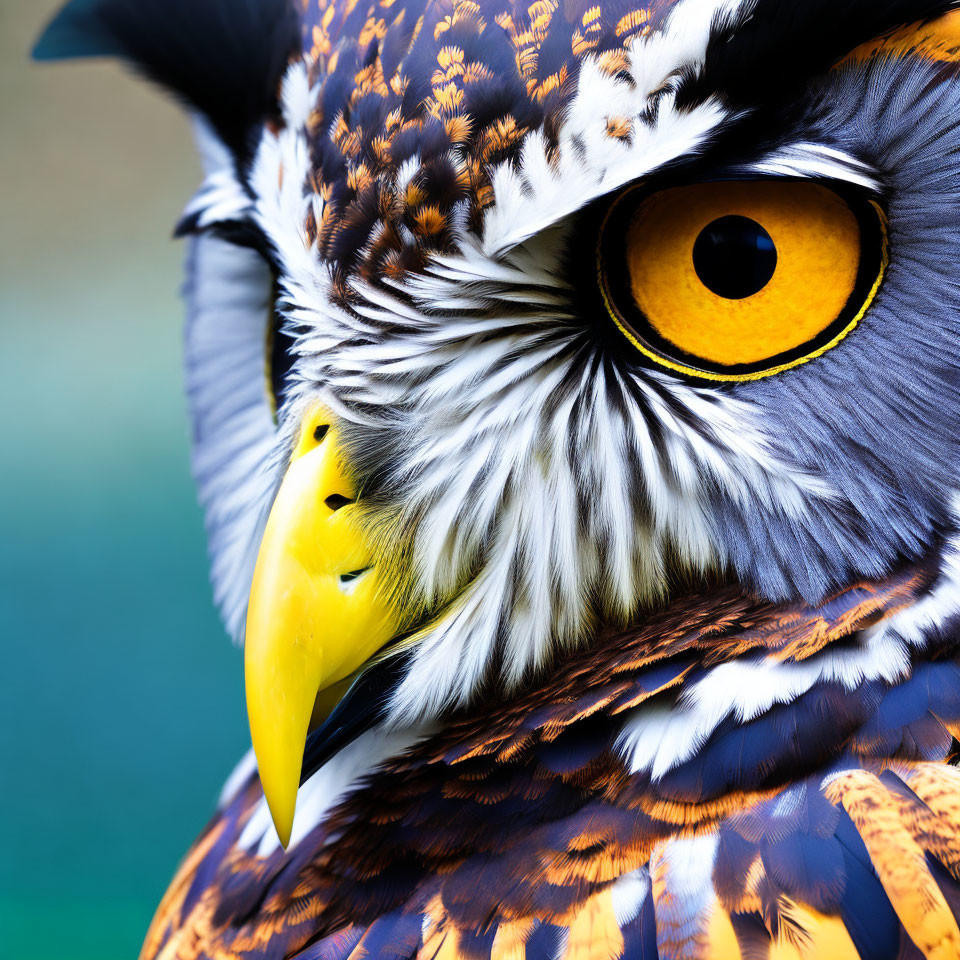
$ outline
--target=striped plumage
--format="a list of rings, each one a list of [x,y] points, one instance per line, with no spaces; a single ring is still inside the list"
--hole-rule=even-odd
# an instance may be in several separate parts
[[[657,778],[624,751],[624,719],[635,725],[644,704],[668,710],[685,702],[711,670],[752,655],[782,664],[802,664],[849,647],[867,634],[886,630],[936,584],[930,569],[910,569],[883,583],[856,585],[818,608],[764,604],[732,588],[682,599],[638,629],[609,635],[561,665],[547,683],[452,718],[437,732],[360,782],[291,852],[256,856],[243,832],[262,797],[254,775],[237,785],[189,856],[159,911],[144,949],[145,957],[212,956],[325,958],[465,956],[476,958],[765,957],[883,958],[956,956],[960,942],[954,910],[960,907],[960,771],[944,763],[960,721],[960,665],[950,658],[951,644],[919,654],[900,683],[820,678],[808,691],[753,717],[726,716],[696,750]]]
[[[960,329],[960,15],[950,2],[450,0],[73,0],[40,43],[40,56],[121,53],[194,110],[207,179],[178,226],[189,239],[187,364],[197,481],[207,514],[215,592],[229,630],[240,640],[266,516],[296,461],[310,411],[328,409],[358,491],[329,509],[356,502],[376,560],[351,563],[349,583],[376,566],[397,616],[394,642],[352,677],[353,685],[308,737],[290,844],[283,850],[251,757],[243,761],[157,912],[141,958],[353,960],[761,960],[950,960],[960,956],[960,774],[952,764],[960,725],[960,500],[957,491]],[[876,214],[880,271],[853,324],[773,375],[690,376],[634,352],[615,325],[595,240],[625,190],[755,181],[827,185]]]

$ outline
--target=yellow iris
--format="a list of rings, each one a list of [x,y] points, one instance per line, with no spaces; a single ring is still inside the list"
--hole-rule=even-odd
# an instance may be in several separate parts
[[[878,289],[886,259],[882,214],[870,204],[860,217],[841,195],[814,182],[759,180],[701,183],[659,191],[636,202],[629,193],[614,205],[601,230],[600,273],[604,300],[619,328],[645,356],[677,372],[719,380],[752,379],[792,367],[824,352],[842,339],[858,322]]]

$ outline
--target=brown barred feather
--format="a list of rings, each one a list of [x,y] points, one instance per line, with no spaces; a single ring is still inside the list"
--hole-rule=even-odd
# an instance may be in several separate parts
[[[185,861],[151,928],[141,958],[243,958],[410,956],[526,959],[526,944],[555,933],[565,944],[563,957],[614,960],[637,945],[647,913],[629,922],[616,920],[611,883],[649,867],[648,895],[662,956],[727,957],[732,944],[759,937],[772,957],[850,956],[851,935],[864,936],[845,922],[843,884],[813,893],[803,876],[787,877],[762,838],[777,828],[771,814],[786,797],[805,796],[810,807],[800,834],[814,851],[847,821],[865,847],[899,930],[932,960],[958,955],[960,936],[951,909],[960,903],[960,774],[937,763],[855,758],[851,736],[838,722],[836,740],[803,781],[795,768],[697,800],[687,799],[669,780],[629,771],[615,745],[625,711],[650,698],[676,699],[705,663],[718,664],[751,654],[799,662],[832,645],[854,642],[858,632],[893,615],[928,591],[933,573],[911,567],[881,582],[853,586],[814,608],[764,603],[732,587],[687,597],[628,632],[608,633],[510,700],[450,718],[444,729],[386,763],[290,852],[259,858],[236,843],[260,796],[255,778],[220,815]],[[700,838],[728,847],[735,861],[718,856],[709,900],[688,902],[677,844]],[[820,783],[833,763],[849,767]],[[817,942],[836,954],[809,952]]]

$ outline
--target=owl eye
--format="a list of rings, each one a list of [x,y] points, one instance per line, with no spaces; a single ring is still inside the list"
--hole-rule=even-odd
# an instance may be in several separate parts
[[[599,282],[604,302],[619,331],[648,359],[681,374],[713,380],[744,380],[768,376],[821,355],[845,337],[858,323],[878,290],[887,261],[885,218],[874,202],[841,194],[816,182],[769,180],[703,182],[646,194],[640,189],[629,190],[614,202],[601,225],[598,243]]]

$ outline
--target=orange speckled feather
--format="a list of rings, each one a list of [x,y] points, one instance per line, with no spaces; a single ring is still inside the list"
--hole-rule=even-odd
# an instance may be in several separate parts
[[[311,79],[338,93],[320,97],[310,121],[317,191],[326,199],[321,223],[308,222],[308,235],[317,237],[324,257],[346,268],[356,267],[369,276],[400,276],[423,265],[429,254],[451,249],[451,218],[457,205],[466,201],[475,222],[492,201],[491,166],[515,154],[525,136],[535,129],[555,138],[564,110],[575,91],[581,60],[588,55],[598,56],[600,67],[614,77],[624,68],[624,51],[633,40],[648,33],[675,5],[675,0],[605,3],[505,0],[480,4],[471,0],[305,0],[302,13],[304,50],[312,59]],[[413,181],[399,188],[396,173],[401,164],[415,157],[422,169]],[[631,121],[611,117],[610,138],[623,141],[631,136]],[[399,243],[402,231],[409,229],[419,242],[415,253]],[[357,237],[372,232],[372,242],[361,252]]]

